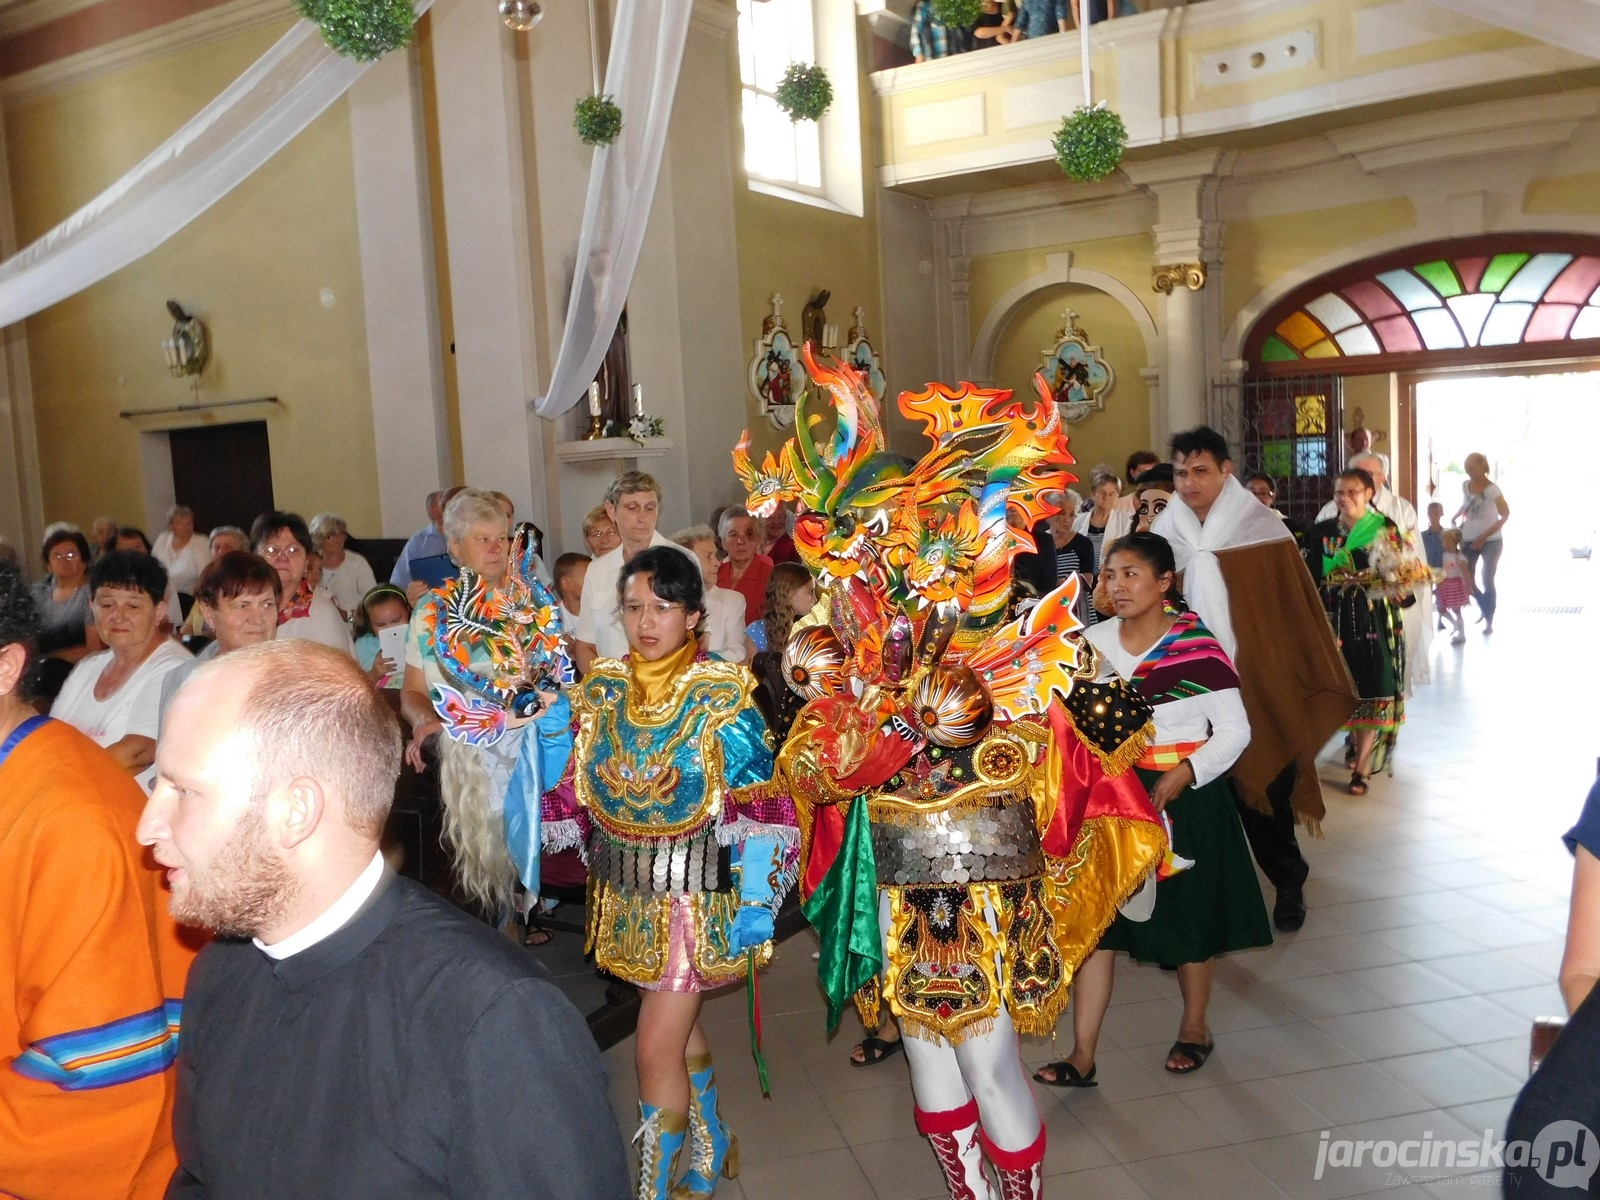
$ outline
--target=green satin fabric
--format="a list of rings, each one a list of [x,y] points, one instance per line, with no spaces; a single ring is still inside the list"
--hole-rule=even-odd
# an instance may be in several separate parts
[[[821,944],[817,973],[827,1000],[829,1034],[838,1029],[845,1006],[860,989],[879,975],[882,969],[882,945],[878,917],[877,875],[866,800],[860,797],[850,802],[840,851],[820,884],[803,906],[804,914],[818,932]]]

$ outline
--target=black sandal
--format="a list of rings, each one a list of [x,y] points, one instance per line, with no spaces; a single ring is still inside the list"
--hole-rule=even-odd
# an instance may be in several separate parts
[[[1214,1037],[1204,1044],[1188,1042],[1180,1040],[1174,1042],[1167,1056],[1169,1060],[1175,1055],[1182,1055],[1191,1059],[1193,1065],[1185,1067],[1175,1067],[1169,1064],[1164,1064],[1166,1072],[1177,1074],[1186,1074],[1199,1070],[1205,1063],[1216,1047]]]
[[[524,922],[524,935],[522,941],[523,947],[540,947],[550,942],[554,936],[553,931],[540,925],[531,915]]]
[[[1367,794],[1369,790],[1367,781],[1368,777],[1358,772],[1353,772],[1347,789],[1348,794],[1359,796]]]
[[[875,1065],[903,1050],[903,1038],[887,1041],[874,1035],[864,1038],[857,1048],[862,1051],[863,1056],[860,1060],[850,1057],[852,1067],[863,1067]]]
[[[1036,1081],[1047,1086],[1063,1088],[1090,1088],[1099,1086],[1096,1081],[1097,1065],[1092,1064],[1087,1072],[1081,1074],[1076,1067],[1066,1060],[1059,1060],[1045,1064],[1031,1076]],[[1041,1072],[1047,1069],[1054,1072],[1054,1078],[1046,1078]]]

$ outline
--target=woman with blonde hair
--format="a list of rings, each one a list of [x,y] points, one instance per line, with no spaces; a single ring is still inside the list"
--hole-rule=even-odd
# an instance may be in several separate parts
[[[1460,527],[1463,549],[1469,564],[1469,580],[1473,598],[1477,601],[1485,634],[1492,634],[1497,601],[1495,579],[1503,547],[1502,530],[1511,513],[1501,488],[1489,478],[1489,461],[1483,453],[1473,452],[1463,462],[1468,479],[1463,484],[1463,502],[1451,521]],[[1482,584],[1480,588],[1478,568],[1482,561]]]

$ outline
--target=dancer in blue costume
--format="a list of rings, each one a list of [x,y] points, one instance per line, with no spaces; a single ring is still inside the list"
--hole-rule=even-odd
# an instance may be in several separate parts
[[[703,993],[739,980],[771,959],[775,914],[797,871],[799,838],[794,806],[774,773],[773,741],[753,697],[757,683],[744,666],[710,659],[695,639],[704,614],[703,581],[695,562],[675,547],[651,547],[626,562],[617,586],[630,653],[625,660],[597,659],[572,695],[579,728],[571,784],[546,796],[542,829],[546,850],[582,847],[590,879],[588,946],[598,966],[643,989],[635,1046],[641,1102],[639,1200],[711,1196],[719,1175],[734,1177],[738,1168],[737,1145],[719,1111],[709,1045],[698,1021]],[[674,1185],[675,1162],[687,1144],[688,1173]]]

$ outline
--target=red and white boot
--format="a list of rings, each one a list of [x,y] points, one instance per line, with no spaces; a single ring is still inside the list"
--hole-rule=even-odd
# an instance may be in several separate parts
[[[979,1113],[976,1101],[972,1100],[958,1109],[935,1112],[914,1109],[915,1122],[919,1131],[929,1139],[946,1179],[952,1200],[996,1200],[983,1170],[983,1153],[978,1142],[982,1135],[978,1125]]]
[[[999,1200],[1041,1200],[1043,1192],[1042,1183],[1042,1167],[1046,1146],[1046,1131],[1041,1124],[1039,1135],[1033,1144],[1021,1150],[1007,1151],[995,1146],[980,1128],[976,1134],[983,1151],[995,1169],[1000,1187]]]

